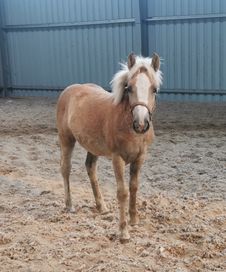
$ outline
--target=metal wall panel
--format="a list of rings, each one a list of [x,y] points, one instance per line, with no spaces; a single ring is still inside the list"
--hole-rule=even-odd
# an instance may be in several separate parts
[[[3,68],[2,61],[1,50],[0,53],[0,89],[4,88],[3,87]]]
[[[3,47],[2,42],[3,44],[3,38],[2,23],[2,19],[1,6],[1,2],[0,4],[0,96],[2,95],[3,91],[4,82],[3,79],[3,68],[2,53]]]
[[[3,30],[3,24],[5,16],[2,6],[3,2],[1,0],[0,3],[0,96],[5,96],[6,94],[8,84],[8,80],[10,76],[10,72],[8,70],[8,62],[7,53],[8,53],[7,49],[6,40],[6,36]]]
[[[225,0],[169,0],[140,0],[143,1],[147,1],[147,16],[150,17],[157,17],[180,16],[184,16],[201,15],[206,14],[210,15],[217,14],[221,14],[226,13],[226,9]]]
[[[162,58],[162,68],[164,75],[164,84],[162,90],[162,99],[180,100],[211,101],[226,99],[226,79],[225,75],[226,67],[226,37],[225,33],[226,25],[226,1],[222,0],[145,0],[141,0],[146,2],[146,12],[144,19],[146,31],[144,33],[147,37],[144,47],[146,51],[145,53],[149,55],[154,51],[158,52]]]
[[[226,67],[226,37],[225,33],[226,25],[226,0],[220,0],[65,0],[0,0],[1,21],[4,34],[4,64],[5,80],[8,90],[8,95],[55,95],[57,91],[72,83],[94,82],[109,90],[109,82],[119,67],[118,62],[124,60],[130,51],[150,56],[154,52],[158,52],[162,59],[162,68],[164,75],[164,84],[161,92],[160,99],[214,101],[226,99],[226,79],[225,75]],[[3,80],[0,72],[0,85]]]
[[[6,25],[17,26],[17,25],[44,24],[65,23],[101,21],[123,19],[128,19],[132,17],[135,11],[133,9],[134,1],[132,0],[60,0],[4,0],[5,4],[6,21]]]
[[[40,90],[43,90],[43,94],[50,93],[46,90],[57,90],[74,83],[94,82],[100,85],[107,89],[110,89],[109,82],[119,67],[118,63],[126,57],[131,50],[141,54],[139,6],[139,1],[135,0],[97,0],[93,1],[87,0],[4,0],[4,6],[5,20],[3,29],[7,34],[7,43],[9,54],[9,60],[11,79],[10,87],[11,91],[10,95],[18,95],[20,90],[23,95],[25,90],[30,94],[32,89],[40,95]]]
[[[8,37],[10,56],[12,79],[12,86],[59,86],[59,87],[76,82],[80,83],[85,82],[94,82],[106,87],[111,77],[116,70],[118,61],[127,55],[127,50],[132,51],[132,44],[131,40],[133,28],[130,24],[116,26],[91,26],[84,28],[74,28],[58,30],[36,31],[9,32]]]

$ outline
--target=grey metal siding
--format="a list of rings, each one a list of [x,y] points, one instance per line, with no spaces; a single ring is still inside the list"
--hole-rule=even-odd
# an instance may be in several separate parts
[[[2,63],[1,50],[0,52],[0,91],[3,87],[3,68]]]
[[[114,26],[102,27],[104,26],[92,26],[86,27],[85,32],[83,28],[41,31],[39,30],[33,31],[9,32],[8,35],[12,81],[13,86],[57,86],[61,87],[74,82],[94,82],[106,87],[110,78],[116,70],[117,63],[121,58],[127,54],[127,49],[132,50],[131,36],[133,31],[132,27],[129,23],[128,25]],[[124,44],[128,44],[127,48],[119,44],[119,39]]]
[[[7,89],[10,76],[10,72],[8,68],[8,52],[6,40],[6,35],[4,31],[3,30],[3,26],[5,15],[3,11],[3,3],[4,2],[0,1],[0,94],[1,96],[5,96],[7,92]]]
[[[130,0],[83,0],[19,0],[5,0],[6,25],[10,26],[27,25],[34,25],[66,23],[83,22],[104,21],[108,20],[129,19],[133,16],[133,5],[134,1]]]
[[[217,14],[221,14],[226,13],[226,11],[225,0],[169,0],[140,0],[143,1],[147,1],[148,9],[147,7],[148,17],[163,17],[172,16],[201,15],[206,14],[210,15]]]
[[[8,0],[4,2],[5,21],[3,29],[7,34],[7,38],[11,79],[11,89],[15,95],[26,90],[30,91],[34,88],[39,95],[38,90],[56,90],[61,89],[70,84],[75,83],[93,82],[98,84],[110,90],[109,81],[118,68],[118,62],[124,59],[131,50],[141,54],[139,11],[138,1],[130,0],[121,1],[119,0],[97,0],[93,1],[87,0],[32,0]]]
[[[178,99],[199,101],[226,100],[226,79],[225,75],[226,67],[226,37],[225,33],[226,25],[226,1],[220,0],[170,0],[151,0],[146,2],[147,6],[146,15],[144,19],[147,37],[146,44],[146,54],[151,54],[151,52],[156,51],[160,54],[163,60],[162,68],[164,75],[164,83],[161,97],[173,100]]]
[[[225,33],[226,25],[226,0],[40,0],[0,0],[1,20],[4,39],[0,40],[1,51],[4,64],[4,79],[1,72],[2,68],[0,62],[0,84],[6,85],[8,95],[55,95],[66,86],[73,83],[94,82],[109,90],[109,82],[119,67],[118,62],[124,60],[130,51],[150,56],[154,52],[158,52],[162,59],[162,68],[164,75],[164,82],[159,98],[171,100],[218,101],[226,100],[226,37]]]

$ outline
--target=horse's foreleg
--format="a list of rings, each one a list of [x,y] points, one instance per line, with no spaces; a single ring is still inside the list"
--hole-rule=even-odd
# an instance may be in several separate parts
[[[70,190],[69,178],[71,169],[71,157],[74,146],[74,141],[67,142],[60,139],[61,151],[61,172],[63,177],[64,183],[65,196],[65,200],[66,210],[70,212],[73,212],[72,205]]]
[[[139,158],[137,161],[130,164],[130,183],[129,187],[130,193],[129,206],[130,224],[133,225],[137,224],[139,222],[138,213],[136,207],[136,196],[138,188],[139,182],[138,178],[141,166],[143,162],[143,158]]]
[[[124,241],[129,240],[130,236],[129,235],[127,222],[126,217],[126,207],[128,195],[128,189],[125,184],[124,179],[125,162],[123,160],[120,156],[113,156],[113,165],[116,179],[117,183],[117,196],[119,204],[120,214],[120,220],[119,224],[120,232],[120,237],[121,241]]]
[[[104,213],[108,212],[101,193],[99,187],[97,175],[97,161],[98,157],[89,152],[88,151],[85,164],[86,166],[87,171],[91,184],[92,188],[96,203],[96,206],[99,212]]]

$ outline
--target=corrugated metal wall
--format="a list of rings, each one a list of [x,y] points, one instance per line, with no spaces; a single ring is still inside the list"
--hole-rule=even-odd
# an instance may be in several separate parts
[[[226,0],[40,0],[0,0],[0,6],[3,34],[5,38],[4,48],[4,70],[6,71],[4,79],[7,85],[9,95],[54,95],[57,91],[74,82],[94,82],[108,89],[110,80],[119,67],[118,62],[126,57],[130,51],[150,56],[154,50],[158,52],[163,59],[164,84],[159,97],[163,99],[178,100],[213,101],[226,100],[226,78],[224,74],[226,70]],[[3,43],[0,38],[0,49]]]
[[[1,50],[0,52],[0,91],[3,87],[3,68],[2,63]]]
[[[173,100],[216,101],[226,100],[226,31],[226,0],[142,0],[144,13],[143,40],[144,40],[143,51],[147,54],[157,50],[163,59],[164,85],[161,91],[162,93],[161,97]]]
[[[94,82],[108,89],[111,78],[119,67],[118,62],[123,59],[132,50],[141,53],[140,37],[139,2],[132,0],[43,0],[3,0],[3,7],[5,16],[3,28],[7,36],[7,43],[9,54],[10,79],[11,95],[36,94],[45,94],[50,90],[49,95],[54,94],[53,90],[58,90],[72,83]]]
[[[1,6],[0,4],[0,97],[2,96],[3,92],[3,85],[4,87],[3,78],[3,61],[2,57],[3,45],[3,32],[1,27],[2,23],[2,19],[1,18],[2,18],[1,11]]]

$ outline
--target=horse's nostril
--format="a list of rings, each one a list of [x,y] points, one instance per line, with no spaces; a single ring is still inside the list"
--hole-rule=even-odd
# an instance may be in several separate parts
[[[139,133],[144,133],[148,130],[150,126],[150,122],[147,120],[144,121],[144,123],[138,122],[140,121],[135,120],[133,123],[133,127],[136,132]]]
[[[139,128],[139,122],[135,120],[133,123],[133,128],[137,131]]]
[[[144,130],[145,132],[149,129],[150,125],[149,121],[147,120],[145,120],[145,125]]]

